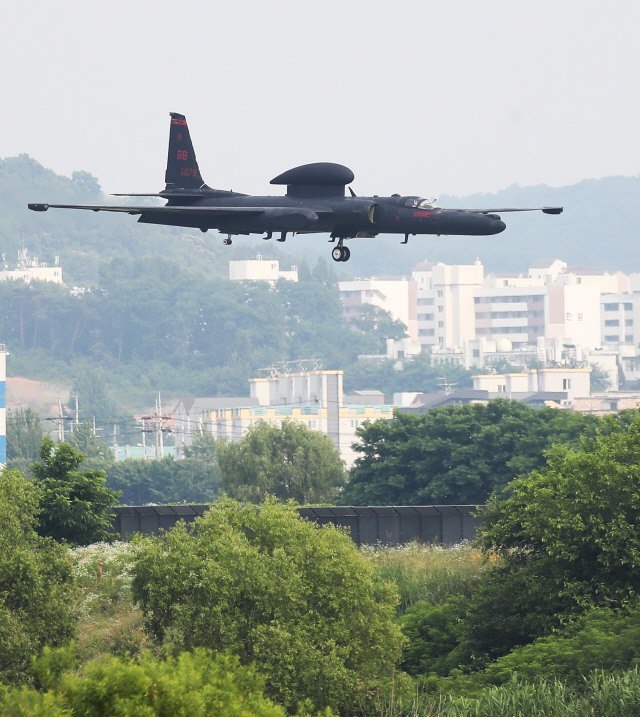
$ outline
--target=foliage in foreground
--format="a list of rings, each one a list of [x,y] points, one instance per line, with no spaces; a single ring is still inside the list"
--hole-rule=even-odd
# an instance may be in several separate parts
[[[36,531],[39,506],[39,494],[37,488],[17,471],[5,470],[0,474],[0,682],[12,684],[30,681],[31,674],[30,667],[32,656],[39,654],[45,645],[62,646],[74,635],[75,620],[72,613],[73,581],[66,550],[52,540],[39,537]]]
[[[495,499],[488,504],[479,541],[488,556],[499,556],[499,562],[481,573],[468,594],[451,597],[442,606],[416,605],[402,621],[412,646],[405,656],[404,667],[415,674],[434,673],[443,676],[458,667],[479,673],[513,650],[559,631],[592,608],[623,609],[638,604],[640,581],[640,416],[638,412],[626,427],[620,422],[606,421],[597,439],[585,442],[581,451],[559,446],[550,451],[547,467],[512,482],[504,500]],[[630,667],[636,663],[620,654],[621,663],[602,653],[585,658],[578,670],[600,667]],[[547,649],[554,655],[556,650],[570,649],[570,641],[539,645],[528,654],[533,661]],[[507,675],[521,663],[515,653],[497,668]],[[591,625],[591,634],[601,636],[606,625]],[[633,642],[635,631],[625,627],[628,642]],[[616,640],[622,644],[622,637],[610,637],[601,648]]]
[[[291,710],[302,700],[310,699],[317,708],[333,707],[343,709],[357,700],[361,692],[389,674],[400,657],[401,634],[393,619],[397,598],[394,587],[379,580],[373,567],[346,534],[332,526],[319,527],[300,518],[293,506],[267,502],[259,510],[227,500],[218,503],[189,531],[180,523],[160,539],[141,539],[135,563],[132,590],[143,611],[147,628],[157,642],[170,641],[177,650],[190,650],[196,647],[232,651],[245,664],[258,664],[266,679],[266,693]]]
[[[72,714],[78,717],[129,717],[136,715],[166,717],[285,717],[285,711],[263,695],[264,680],[250,668],[239,665],[236,658],[220,655],[212,655],[201,648],[192,652],[162,659],[145,652],[140,659],[109,657],[88,663],[79,673],[67,668],[72,667],[72,654],[61,652],[48,652],[34,665],[38,679],[49,689],[44,693],[29,689],[13,690],[0,696],[0,713],[5,716],[38,717],[61,717]]]
[[[548,584],[550,592],[564,596],[579,608],[594,605],[619,606],[638,593],[640,586],[640,533],[637,528],[640,515],[640,413],[625,429],[610,420],[605,424],[609,432],[585,443],[581,451],[559,446],[550,453],[547,466],[511,483],[506,500],[493,499],[487,507],[480,539],[485,550],[497,550],[502,554],[507,565],[528,570],[533,577]]]
[[[283,420],[280,426],[262,420],[255,423],[239,441],[219,444],[217,451],[219,465],[222,475],[222,486],[230,496],[238,500],[259,503],[272,494],[282,501],[293,500],[300,504],[331,501],[345,480],[344,464],[330,437],[297,421]]]

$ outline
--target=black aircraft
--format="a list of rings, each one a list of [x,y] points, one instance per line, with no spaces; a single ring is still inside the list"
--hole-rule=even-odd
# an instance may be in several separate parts
[[[121,212],[139,216],[138,222],[144,223],[198,228],[204,232],[214,228],[227,236],[223,243],[231,245],[233,235],[265,234],[264,239],[271,239],[274,232],[280,233],[277,241],[285,241],[288,233],[330,233],[330,242],[338,242],[331,252],[334,261],[347,261],[351,254],[344,241],[355,237],[372,238],[379,234],[402,234],[406,245],[409,235],[425,234],[486,236],[501,233],[506,226],[497,213],[539,210],[548,214],[561,214],[563,207],[545,207],[533,209],[442,209],[433,202],[416,196],[359,197],[349,188],[350,196],[345,196],[345,187],[354,180],[354,173],[343,165],[322,162],[292,168],[270,181],[275,185],[287,185],[286,196],[255,196],[210,188],[201,177],[185,117],[172,112],[165,189],[157,194],[118,194],[113,196],[159,197],[168,200],[163,207],[28,204],[29,210],[46,211],[50,208],[81,209],[96,211]]]

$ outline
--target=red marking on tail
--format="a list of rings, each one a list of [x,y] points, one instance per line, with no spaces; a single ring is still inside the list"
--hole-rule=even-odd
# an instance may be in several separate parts
[[[414,213],[414,217],[428,217],[433,213],[421,211],[415,211]]]
[[[171,119],[171,124],[174,125],[182,125],[186,126],[187,124],[186,120],[182,119]]]

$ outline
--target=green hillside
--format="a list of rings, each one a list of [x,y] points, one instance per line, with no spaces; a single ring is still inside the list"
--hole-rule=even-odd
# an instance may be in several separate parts
[[[529,187],[512,186],[494,194],[478,194],[462,198],[441,196],[437,202],[443,207],[485,207],[563,205],[566,211],[560,216],[549,216],[538,213],[505,215],[507,230],[496,237],[412,237],[407,246],[401,246],[399,236],[351,240],[352,259],[339,270],[354,276],[374,276],[407,274],[417,262],[427,259],[452,263],[471,263],[479,256],[489,272],[525,271],[532,260],[549,256],[561,258],[574,267],[594,266],[610,270],[640,271],[640,248],[636,214],[640,199],[640,177],[609,177],[558,188],[541,185]],[[0,160],[0,248],[11,264],[19,248],[26,247],[43,261],[52,261],[57,254],[71,283],[88,285],[98,280],[100,259],[122,256],[135,257],[154,255],[174,258],[184,267],[196,266],[212,275],[227,276],[227,260],[253,256],[259,251],[267,258],[279,258],[284,268],[306,256],[312,264],[319,255],[328,259],[330,246],[325,235],[295,236],[283,246],[257,238],[239,237],[231,247],[224,247],[218,233],[138,225],[133,217],[68,211],[52,211],[44,215],[28,211],[27,202],[54,202],[85,203],[115,201],[102,195],[97,180],[85,171],[74,172],[71,179],[54,174],[26,155]]]

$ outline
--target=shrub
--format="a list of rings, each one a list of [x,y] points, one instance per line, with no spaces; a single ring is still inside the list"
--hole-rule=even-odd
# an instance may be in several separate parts
[[[134,715],[151,717],[285,717],[285,711],[263,696],[264,681],[252,669],[240,666],[237,659],[222,655],[212,656],[204,650],[195,650],[192,654],[184,653],[175,658],[169,657],[163,660],[146,653],[137,662],[131,659],[111,657],[89,663],[78,673],[70,670],[60,671],[60,663],[64,664],[66,656],[49,653],[35,665],[40,678],[49,688],[49,692],[42,693],[27,689],[10,691],[0,696],[0,713],[25,717],[60,717],[71,714],[77,717],[130,717]]]
[[[52,540],[39,537],[36,532],[38,508],[40,495],[38,489],[17,471],[5,470],[0,474],[0,683],[27,683],[31,678],[30,666],[32,657],[38,655],[46,645],[57,646],[65,644],[74,634],[75,621],[72,611],[73,579],[66,549]]]
[[[237,654],[243,664],[257,663],[266,678],[266,693],[291,710],[301,699],[310,699],[318,707],[343,707],[391,670],[400,657],[401,634],[393,619],[397,596],[393,587],[380,581],[371,565],[344,532],[332,526],[319,527],[299,517],[293,506],[266,502],[259,510],[227,499],[216,504],[189,532],[182,523],[159,539],[141,539],[134,569],[133,594],[144,612],[147,628],[157,642],[172,641],[176,649],[191,649],[201,646],[216,650],[228,649]]]

